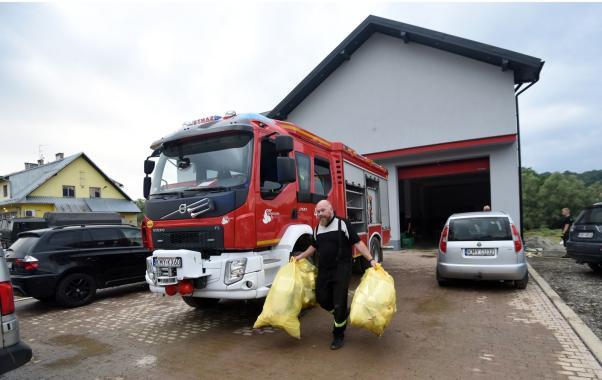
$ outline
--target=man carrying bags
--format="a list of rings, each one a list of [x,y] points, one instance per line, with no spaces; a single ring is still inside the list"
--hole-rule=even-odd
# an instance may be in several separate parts
[[[342,347],[344,342],[344,332],[346,328],[348,314],[347,301],[349,284],[352,270],[352,247],[356,248],[373,268],[377,265],[365,244],[361,241],[349,222],[335,216],[332,205],[326,200],[322,200],[316,206],[316,213],[320,220],[314,232],[311,245],[303,252],[294,258],[298,260],[312,256],[317,252],[319,253],[318,272],[316,283],[316,298],[321,307],[333,314],[334,318],[333,339],[330,348],[334,350]]]

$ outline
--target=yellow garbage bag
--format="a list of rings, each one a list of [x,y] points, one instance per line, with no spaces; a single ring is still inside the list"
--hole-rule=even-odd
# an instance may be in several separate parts
[[[269,291],[261,313],[255,323],[253,327],[258,328],[266,326],[271,326],[285,330],[290,336],[300,339],[300,323],[298,317],[302,307],[303,289],[303,283],[301,277],[301,272],[296,262],[292,261],[285,265],[279,270]]]
[[[374,268],[370,268],[366,270],[361,280],[360,284],[356,290],[352,301],[350,313],[350,321],[352,325],[359,327],[365,328],[372,332],[378,336],[382,336],[386,327],[387,327],[396,311],[396,296],[393,278],[379,264]]]
[[[316,288],[316,279],[317,269],[315,265],[314,265],[306,259],[301,260],[296,262],[301,273],[301,277],[303,285],[302,309],[313,307],[317,304],[316,299],[315,286]]]

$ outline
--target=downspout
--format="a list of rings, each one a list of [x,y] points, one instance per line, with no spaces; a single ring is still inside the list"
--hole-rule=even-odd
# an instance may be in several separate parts
[[[519,91],[523,84],[524,83],[519,84],[515,89],[515,105],[516,109],[517,131],[518,158],[518,163],[519,195],[519,206],[520,228],[521,236],[524,236],[523,209],[523,200],[522,177],[521,138],[520,137],[520,124],[519,113],[518,96],[527,90],[536,83],[538,82],[539,78],[532,82],[526,87],[520,91]]]

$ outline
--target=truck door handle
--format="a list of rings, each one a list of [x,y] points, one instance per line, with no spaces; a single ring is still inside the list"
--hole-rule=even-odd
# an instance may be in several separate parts
[[[297,208],[293,208],[292,210],[291,217],[293,220],[298,218],[298,210]]]

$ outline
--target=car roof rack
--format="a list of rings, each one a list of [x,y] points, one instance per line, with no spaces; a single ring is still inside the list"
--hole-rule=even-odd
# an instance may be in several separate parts
[[[118,227],[125,226],[134,227],[138,227],[131,224],[120,224],[100,223],[86,223],[84,224],[72,224],[57,226],[50,228],[53,230],[58,230],[63,229],[66,227],[80,227],[97,226]]]

